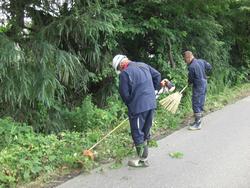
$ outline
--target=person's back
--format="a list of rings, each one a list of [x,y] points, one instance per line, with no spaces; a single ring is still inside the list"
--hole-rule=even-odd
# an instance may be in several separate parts
[[[211,65],[204,60],[200,59],[196,59],[194,58],[190,64],[188,68],[189,72],[189,82],[193,84],[194,87],[202,86],[202,85],[206,84],[207,77],[205,73],[211,69]]]
[[[159,80],[155,83],[158,83],[154,85],[152,77],[152,68],[148,65],[144,63],[140,62],[130,62],[127,67],[120,75],[120,82],[119,91],[123,99],[125,99],[124,101],[128,107],[130,113],[135,114],[143,112],[151,109],[155,109],[156,108],[156,104],[155,89],[158,89],[160,80],[160,76],[155,71],[153,75],[158,75]]]

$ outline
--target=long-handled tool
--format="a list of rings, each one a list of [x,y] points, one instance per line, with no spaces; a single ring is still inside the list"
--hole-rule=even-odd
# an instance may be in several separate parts
[[[88,157],[92,159],[93,161],[94,157],[94,153],[91,151],[106,138],[111,134],[125,123],[128,119],[127,117],[125,120],[124,120],[113,129],[101,139],[91,147],[89,149],[85,150],[84,149],[83,155]]]
[[[99,144],[111,134],[125,123],[128,119],[127,117],[125,120],[124,120],[119,124],[112,130],[107,134],[100,140],[91,147],[88,149],[83,151],[83,155],[88,157],[93,160],[94,158],[94,153],[91,151]],[[173,87],[172,90],[168,89],[166,89],[166,87],[163,88],[160,90],[161,91],[156,93],[156,98],[158,98],[160,94],[167,92],[170,90],[171,91],[176,88]]]
[[[176,92],[168,96],[160,101],[160,104],[167,110],[174,114],[175,114],[177,110],[181,100],[183,91],[187,88],[187,84],[180,92]]]

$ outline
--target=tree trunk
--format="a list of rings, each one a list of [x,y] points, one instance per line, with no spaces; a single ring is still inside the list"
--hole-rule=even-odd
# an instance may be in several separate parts
[[[168,50],[168,55],[171,67],[174,68],[176,68],[176,65],[173,59],[172,51],[172,47],[169,37],[168,40],[168,46],[169,52]]]

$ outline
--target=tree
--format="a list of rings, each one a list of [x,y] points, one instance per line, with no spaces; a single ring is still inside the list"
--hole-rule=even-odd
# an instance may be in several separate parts
[[[250,62],[249,37],[249,2],[245,0],[224,0],[217,2],[213,0],[188,0],[184,1],[168,0],[66,0],[2,0],[0,5],[2,11],[6,18],[0,34],[0,60],[2,68],[0,70],[0,105],[5,107],[0,112],[15,117],[20,120],[28,120],[34,124],[42,119],[44,126],[49,126],[52,115],[62,118],[62,111],[79,104],[87,94],[91,94],[98,105],[103,104],[107,96],[113,95],[115,82],[114,73],[110,65],[113,55],[117,53],[123,53],[133,60],[144,61],[152,65],[161,72],[163,77],[168,76],[180,85],[186,84],[186,69],[181,53],[186,50],[192,50],[198,58],[206,58],[214,67],[213,84],[222,88],[226,84],[233,83],[227,80],[238,79],[238,70],[249,67]],[[244,73],[244,78],[249,73]]]
[[[4,0],[0,6],[7,17],[5,29],[0,35],[0,59],[2,66],[0,74],[0,82],[1,88],[0,96],[2,105],[8,108],[1,112],[13,115],[19,108],[22,114],[38,109],[39,104],[43,104],[48,108],[52,108],[54,104],[65,102],[77,93],[83,96],[91,85],[103,79],[111,68],[107,68],[108,61],[107,60],[110,56],[110,52],[117,43],[112,36],[116,28],[114,24],[119,24],[120,16],[109,8],[117,3],[114,1],[66,1],[62,4],[57,0],[52,1],[30,0],[21,1],[13,0]],[[16,113],[15,117],[20,117]],[[26,118],[26,115],[21,116]]]

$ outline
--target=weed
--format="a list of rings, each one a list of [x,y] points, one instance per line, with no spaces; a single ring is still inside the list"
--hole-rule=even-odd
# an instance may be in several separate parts
[[[169,156],[172,158],[180,159],[183,158],[184,154],[180,152],[173,152],[169,153]]]

